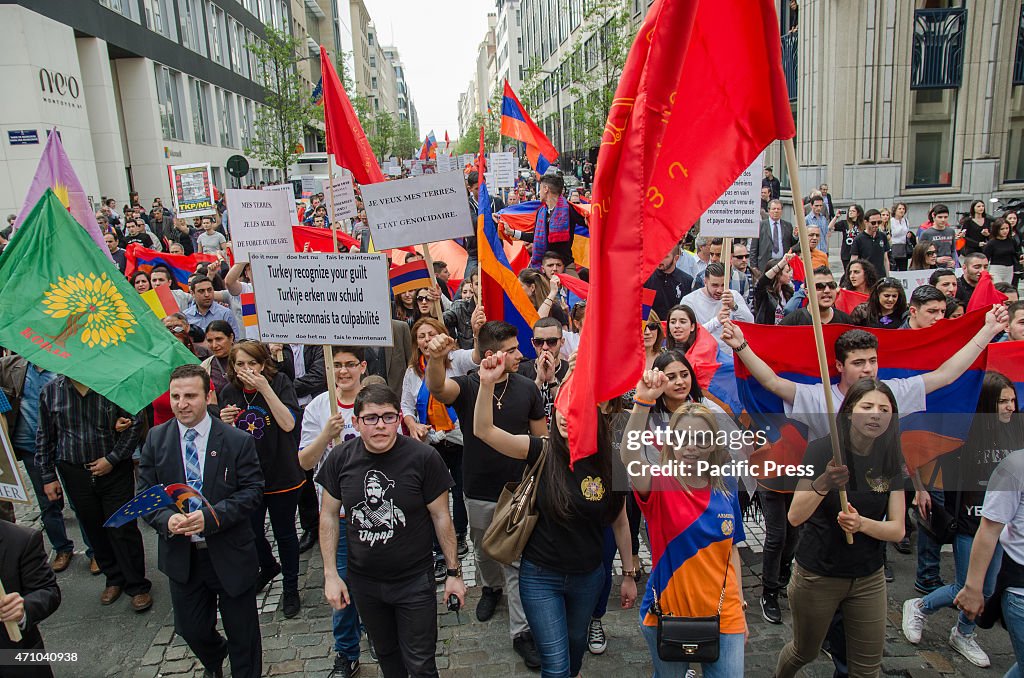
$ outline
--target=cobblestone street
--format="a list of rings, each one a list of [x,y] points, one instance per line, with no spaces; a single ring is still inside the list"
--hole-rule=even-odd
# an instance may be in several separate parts
[[[60,610],[42,625],[48,651],[79,651],[79,662],[54,666],[57,678],[153,678],[157,676],[202,676],[202,668],[174,631],[166,578],[156,570],[155,534],[147,527],[143,527],[155,603],[150,613],[132,614],[125,599],[105,609],[97,602],[103,580],[89,576],[84,554],[77,555],[68,571],[58,575],[64,598]],[[298,617],[286,620],[278,609],[282,582],[277,578],[260,598],[265,676],[327,676],[334,662],[330,610],[322,596],[323,572],[318,547],[301,557],[300,578],[303,609]],[[1014,660],[1005,630],[979,631],[979,642],[992,659],[992,669],[974,668],[945,642],[955,617],[951,609],[930,617],[920,646],[910,646],[900,631],[901,604],[913,594],[914,555],[901,555],[889,549],[897,581],[889,587],[889,613],[883,674],[889,676],[1002,676]],[[458,678],[477,678],[539,675],[526,669],[512,649],[504,599],[491,621],[479,623],[473,614],[481,589],[475,585],[475,569],[472,554],[463,561],[469,591],[466,610],[457,615],[444,609],[438,593],[439,626],[438,665],[442,675]],[[772,626],[763,621],[758,607],[760,560],[759,526],[748,518],[746,525],[749,540],[742,552],[750,634],[746,652],[746,676],[771,676],[780,647],[791,637],[787,600],[782,600],[784,624]],[[637,612],[619,609],[617,576],[604,624],[609,646],[603,655],[585,657],[583,676],[650,676],[649,654],[637,628]],[[822,654],[803,674],[811,678],[832,676],[831,662]],[[361,676],[378,676],[364,637]],[[952,576],[952,554],[943,553],[943,575]],[[38,515],[30,510],[18,516],[23,523],[33,523]],[[69,510],[67,517],[70,535],[77,536],[76,522]],[[643,546],[642,557],[649,569],[649,556]]]

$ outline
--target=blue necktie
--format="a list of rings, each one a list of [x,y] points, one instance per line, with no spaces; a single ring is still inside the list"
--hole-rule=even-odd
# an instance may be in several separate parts
[[[190,486],[197,492],[201,494],[203,485],[202,473],[199,459],[198,450],[194,442],[199,433],[195,429],[190,428],[186,432],[184,437],[186,442],[185,448],[186,458],[185,469],[186,483]],[[191,498],[189,501],[189,507],[190,511],[198,511],[201,507],[201,501],[197,498]]]

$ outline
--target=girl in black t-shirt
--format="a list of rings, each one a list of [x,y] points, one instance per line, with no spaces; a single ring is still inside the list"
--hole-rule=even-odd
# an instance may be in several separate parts
[[[295,518],[300,490],[306,479],[298,461],[298,440],[292,433],[299,408],[293,384],[287,376],[277,371],[269,349],[262,342],[247,340],[233,345],[228,356],[228,383],[220,393],[221,419],[247,433],[253,437],[265,481],[262,506],[250,514],[261,568],[256,590],[261,590],[282,571],[284,575],[282,605],[285,616],[291,618],[298,614],[300,607],[298,591],[298,566],[299,554]],[[281,562],[277,562],[265,534],[265,521],[268,510]]]
[[[854,308],[851,315],[856,323],[863,327],[886,329],[894,329],[899,328],[908,309],[906,294],[903,286],[897,279],[887,277],[881,279],[874,285],[867,301]]]
[[[1024,435],[1024,423],[1017,411],[1016,391],[1012,381],[1000,373],[986,371],[975,416],[967,442],[961,450],[942,459],[946,510],[955,516],[953,546],[955,582],[936,589],[922,598],[914,598],[904,601],[902,623],[904,634],[911,643],[916,644],[921,640],[925,619],[934,612],[953,606],[955,598],[966,582],[971,551],[981,520],[981,510],[989,477],[1002,460],[1021,445]],[[974,633],[975,623],[960,611],[957,623],[950,631],[949,644],[974,664],[983,668],[991,665],[988,656],[978,644]],[[993,594],[1001,560],[998,546],[985,575],[983,591],[986,598]]]
[[[900,540],[904,535],[904,501],[897,404],[891,389],[877,378],[864,378],[852,385],[837,415],[838,438],[845,465],[836,465],[832,459],[832,442],[827,436],[810,443],[802,463],[813,468],[812,476],[799,481],[788,515],[789,523],[802,528],[795,558],[797,565],[789,586],[789,599],[793,615],[793,639],[780,652],[775,674],[780,678],[790,678],[817,656],[836,610],[842,610],[846,633],[847,661],[851,675],[879,675],[884,645],[886,617],[886,585],[883,572],[884,542]],[[838,489],[848,485],[847,506],[840,506]]]
[[[504,351],[482,360],[479,371],[480,384],[474,412],[474,435],[505,456],[526,460],[531,467],[544,452],[547,456],[538,480],[536,509],[538,520],[522,554],[519,581],[521,600],[540,656],[542,675],[578,676],[588,644],[588,627],[605,579],[603,561],[604,527],[611,524],[622,562],[629,562],[631,556],[629,531],[622,493],[612,492],[612,446],[603,425],[598,428],[598,453],[577,461],[571,470],[565,417],[556,409],[549,430],[549,441],[531,435],[513,435],[496,427],[493,422],[494,384],[504,373]],[[624,572],[621,589],[622,608],[631,608],[636,598],[635,570]]]

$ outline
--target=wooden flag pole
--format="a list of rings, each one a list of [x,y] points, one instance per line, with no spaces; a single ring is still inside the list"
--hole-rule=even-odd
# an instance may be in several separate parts
[[[5,628],[11,641],[16,642],[20,642],[22,638],[21,630],[16,622],[4,622]],[[0,582],[0,597],[6,596],[7,594],[2,582]]]
[[[425,260],[425,263],[430,277],[432,288],[437,287],[438,285],[433,266],[433,261],[429,250],[428,243],[421,243],[420,248]],[[437,320],[444,323],[440,299],[434,300],[434,308]]]
[[[732,272],[731,267],[731,257],[732,237],[723,237],[721,258],[724,265],[725,292],[731,289],[731,276]]]
[[[802,194],[799,187],[799,169],[793,139],[785,139],[783,143],[792,192],[795,216],[798,229],[801,252],[801,258],[805,272],[805,286],[807,290],[808,305],[813,321],[813,330],[820,372],[825,399],[834,464],[839,466],[844,464],[842,450],[840,449],[833,397],[824,343],[821,315],[817,299],[817,293],[813,280],[813,267],[804,211]],[[839,489],[840,504],[845,512],[848,503],[845,486]],[[853,535],[845,533],[847,544],[853,544]]]
[[[329,344],[323,344],[323,358],[325,366],[325,374],[330,402],[330,411],[332,417],[338,414],[338,405],[333,363],[333,347]],[[333,156],[329,153],[327,157],[328,164],[329,180],[328,193],[330,204],[330,210],[333,253],[339,253],[337,238],[337,223],[334,217],[334,189]],[[332,444],[336,441],[332,440]]]

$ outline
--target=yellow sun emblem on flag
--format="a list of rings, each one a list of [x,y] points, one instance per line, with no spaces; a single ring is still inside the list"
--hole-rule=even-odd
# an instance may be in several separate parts
[[[52,188],[56,196],[60,201],[64,207],[70,209],[70,199],[68,186],[60,182],[56,182]]]
[[[121,294],[105,272],[98,276],[94,273],[60,277],[43,296],[44,312],[56,319],[67,318],[63,332],[53,338],[55,342],[61,345],[81,330],[80,340],[89,347],[115,345],[127,340],[127,334],[134,333],[135,318]]]

